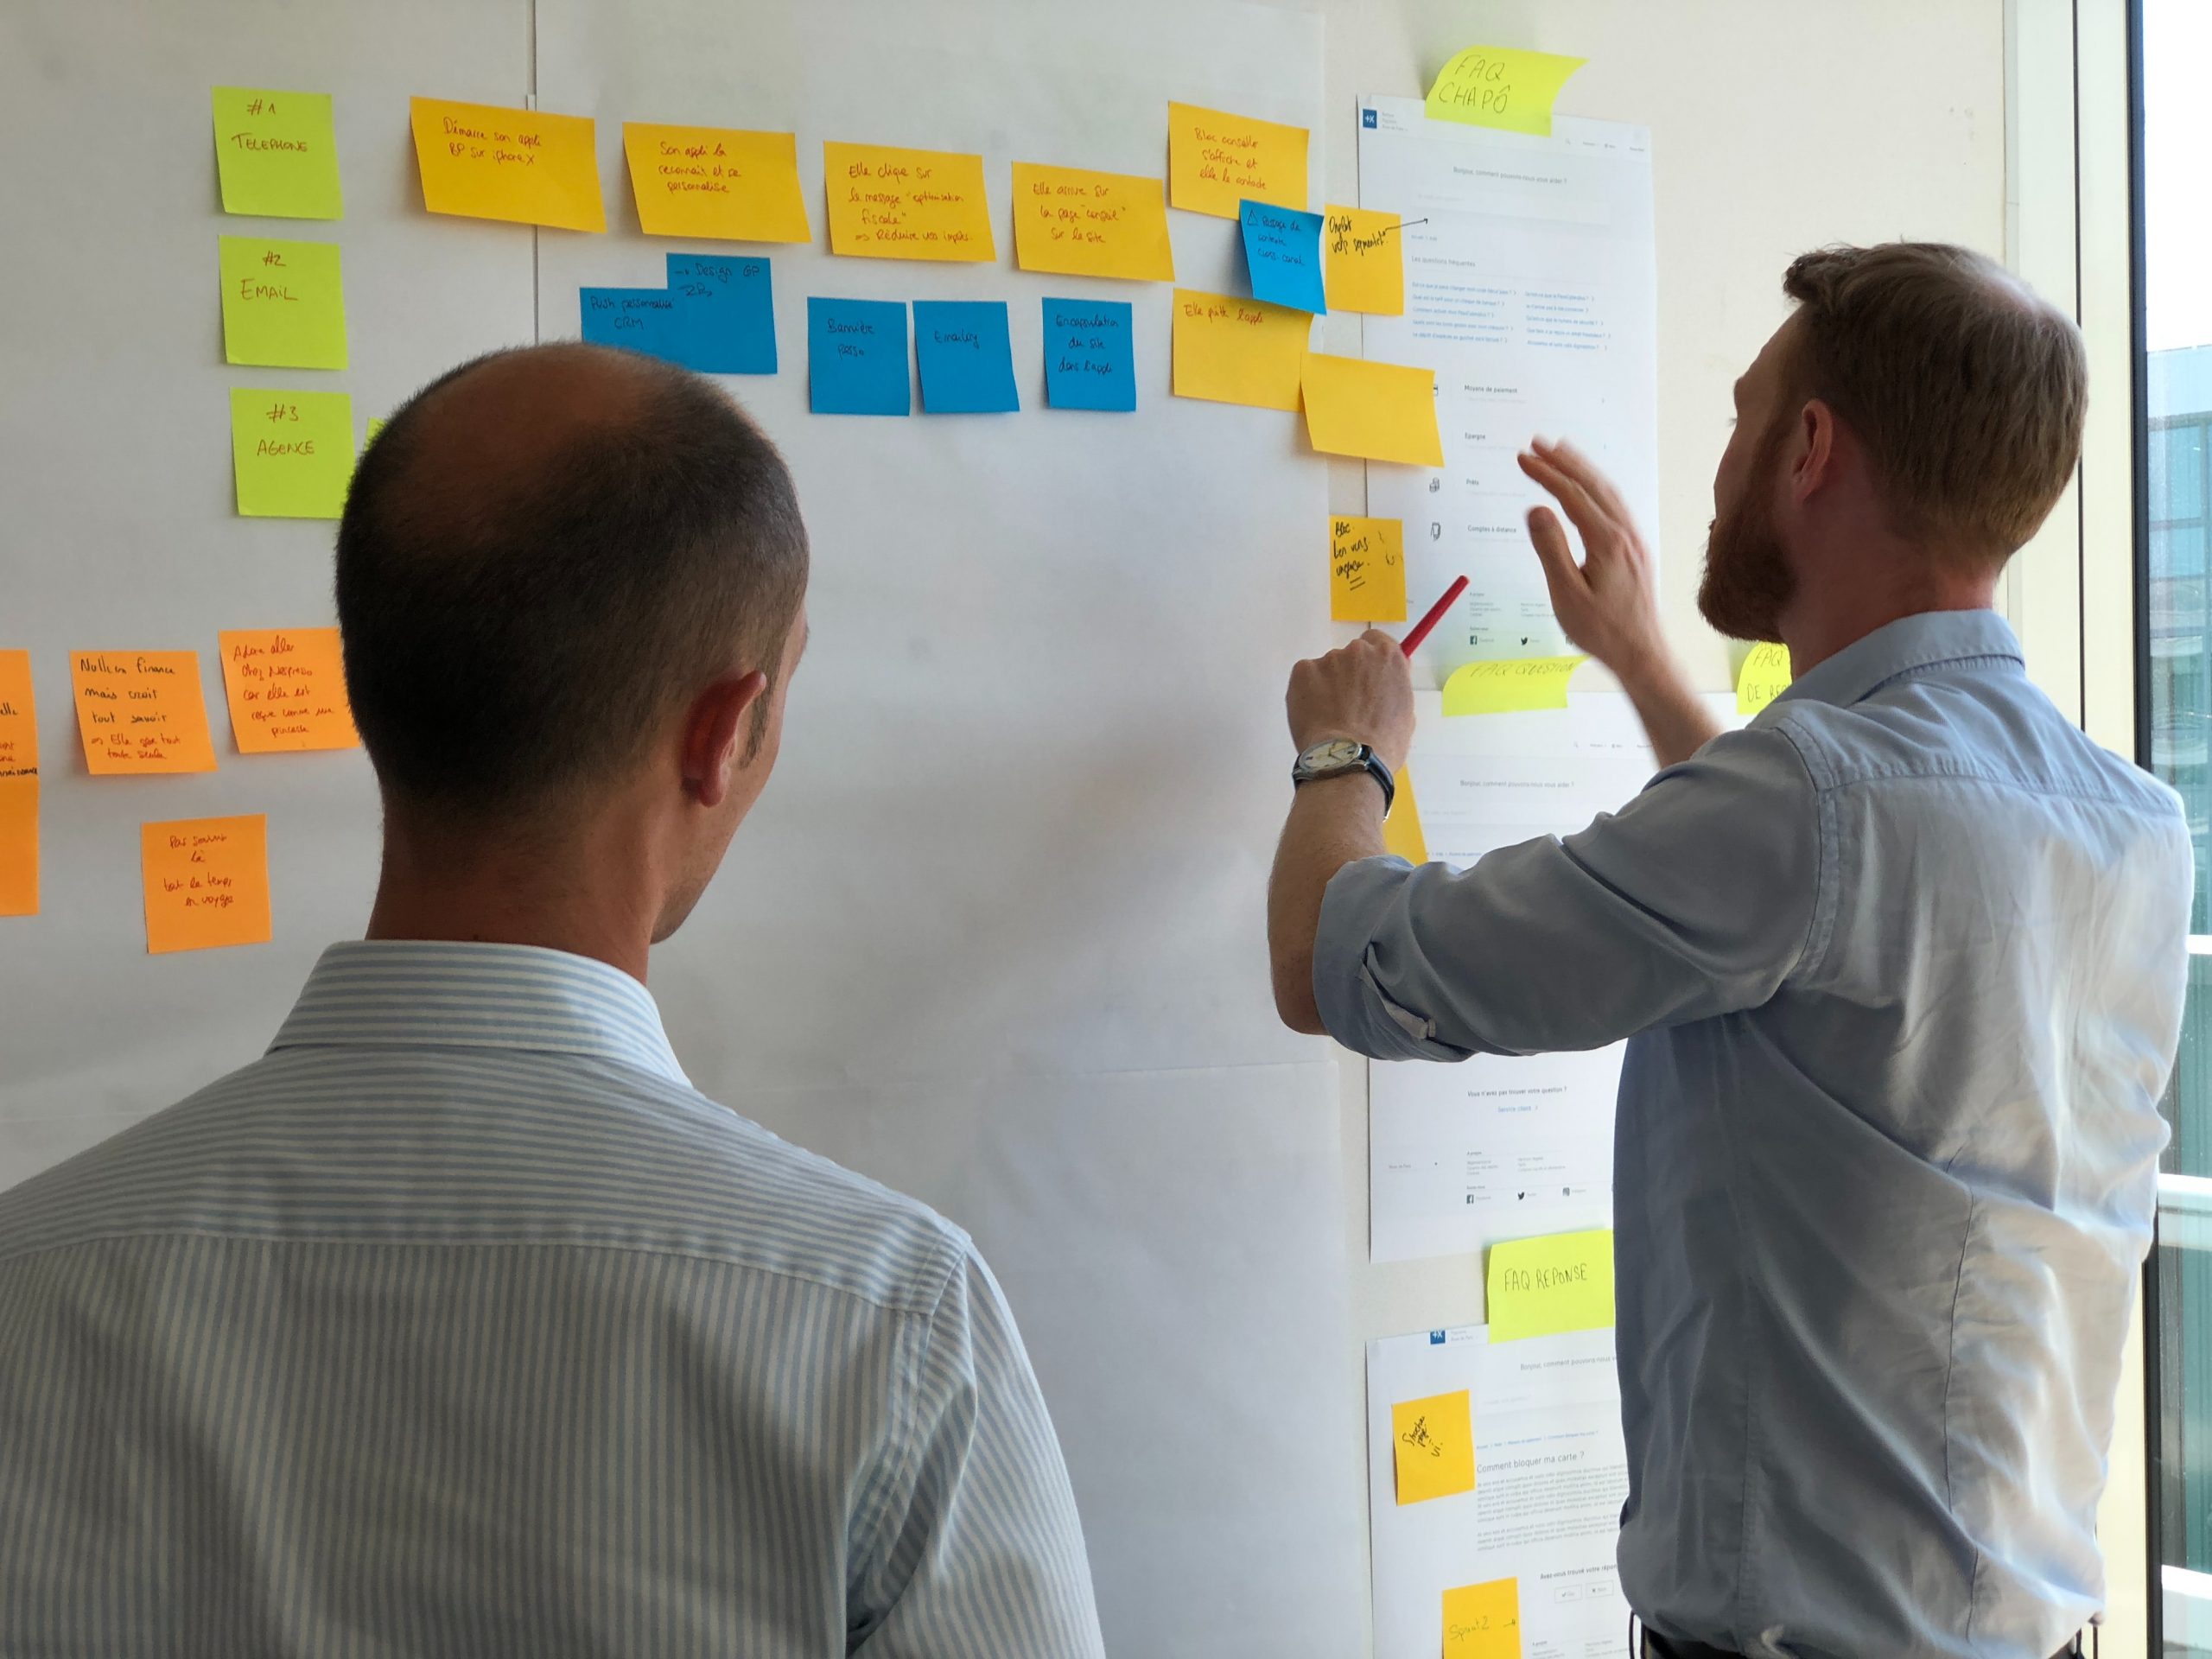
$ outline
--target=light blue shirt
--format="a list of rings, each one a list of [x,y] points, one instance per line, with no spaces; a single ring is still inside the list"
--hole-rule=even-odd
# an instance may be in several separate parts
[[[2094,1530],[2130,1308],[2152,1232],[2163,1092],[2179,1037],[2192,862],[2183,817],[2171,791],[2085,739],[2026,678],[2011,631],[1991,612],[1919,614],[1887,626],[1810,671],[1741,732],[1721,735],[1582,832],[1496,851],[1465,873],[1380,858],[1347,867],[1327,889],[1314,968],[1319,1009],[1339,1040],[1384,1060],[1586,1049],[1630,1038],[1618,1097],[1614,1181],[1619,1365],[1631,1482],[1618,1554],[1627,1598],[1662,1634],[1755,1654],[2045,1659],[2101,1605],[2103,1575]]]
[[[1079,1522],[1051,1422],[1001,1292],[965,1235],[922,1206],[792,1147],[696,1094],[677,1065],[646,989],[611,966],[550,950],[494,945],[352,943],[327,952],[266,1058],[0,1198],[0,1651],[13,1655],[680,1655],[890,1659],[1091,1659],[1102,1650]]]

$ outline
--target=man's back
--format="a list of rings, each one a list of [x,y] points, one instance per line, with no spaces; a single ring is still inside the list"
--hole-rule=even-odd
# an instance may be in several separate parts
[[[644,988],[606,964],[527,947],[361,944],[332,950],[267,1058],[0,1200],[0,1648],[10,1653],[582,1653],[1094,1655],[1099,1645],[1079,1528],[1051,1425],[999,1291],[965,1236],[923,1207],[788,1146],[696,1094],[677,1068]]]

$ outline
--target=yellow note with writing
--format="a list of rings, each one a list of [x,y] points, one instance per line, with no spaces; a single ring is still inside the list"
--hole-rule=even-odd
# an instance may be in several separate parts
[[[1402,858],[1416,866],[1428,862],[1428,855],[1409,766],[1400,770],[1394,778],[1395,793],[1382,827],[1385,853]]]
[[[1789,646],[1767,641],[1753,645],[1738,671],[1736,687],[1738,714],[1745,717],[1754,716],[1790,684],[1793,677]]]
[[[332,99],[328,94],[216,86],[211,92],[220,192],[225,211],[231,214],[322,219],[342,219],[342,200],[334,138]]]
[[[1306,209],[1309,134],[1306,129],[1171,101],[1169,107],[1169,166],[1172,204],[1178,208],[1237,219],[1244,200],[1301,210]]]
[[[243,516],[334,518],[340,517],[355,459],[350,396],[343,393],[232,388],[230,394],[235,486],[238,512]]]
[[[605,219],[595,150],[594,123],[589,118],[495,105],[412,98],[410,117],[426,208],[430,212],[588,232],[604,232]]]
[[[1447,678],[1442,690],[1442,712],[1447,715],[1468,715],[1567,708],[1567,683],[1573,671],[1586,658],[1580,655],[1473,662],[1463,664]]]
[[[1287,410],[1298,409],[1300,376],[1313,320],[1311,313],[1258,301],[1178,289],[1175,292],[1173,329],[1173,391],[1177,396]]]
[[[1523,1650],[1519,1626],[1517,1579],[1509,1578],[1445,1590],[1443,1599],[1443,1659],[1520,1659]]]
[[[1162,185],[1157,178],[1019,162],[1013,164],[1017,264],[1025,270],[1147,281],[1173,281],[1173,266]]]
[[[980,155],[825,142],[823,160],[832,253],[844,256],[940,261],[989,262],[997,257]]]
[[[779,243],[804,243],[811,239],[797,164],[795,137],[789,133],[626,122],[622,125],[626,156],[642,231],[650,235]]]
[[[1553,105],[1564,83],[1586,60],[1527,50],[1478,46],[1462,49],[1446,64],[1429,89],[1425,104],[1427,117],[1544,137],[1551,134]]]
[[[1429,467],[1441,467],[1443,460],[1437,418],[1433,371],[1324,353],[1310,353],[1302,365],[1301,388],[1310,445],[1320,452]]]
[[[1331,620],[1344,621],[1403,621],[1407,616],[1407,592],[1402,547],[1402,519],[1335,515],[1330,521]]]
[[[40,779],[35,774],[0,777],[0,917],[30,916],[40,913],[39,826]]]
[[[38,775],[39,751],[29,652],[22,649],[0,650],[0,779]]]
[[[1488,1340],[1496,1343],[1581,1330],[1610,1327],[1614,1322],[1613,1235],[1610,1230],[1593,1230],[1501,1243],[1491,1246],[1486,1276]]]
[[[148,823],[142,825],[142,878],[149,953],[157,953],[264,942],[272,938],[264,814],[227,817]]]
[[[234,741],[242,754],[354,747],[359,741],[346,696],[340,632],[335,626],[293,629],[224,631],[218,637]]]
[[[224,236],[218,239],[226,361],[235,365],[337,369],[347,367],[347,342],[339,245],[328,243]]]
[[[75,652],[71,656],[73,689],[88,771],[94,775],[195,772],[217,769],[207,716],[197,654],[191,651],[162,652]]]
[[[1402,315],[1404,308],[1402,229],[1399,214],[1330,205],[1324,209],[1325,294],[1329,310],[1377,315]]]
[[[1462,1390],[1396,1403],[1391,1408],[1397,1503],[1401,1506],[1476,1490],[1477,1481],[1470,1391]]]

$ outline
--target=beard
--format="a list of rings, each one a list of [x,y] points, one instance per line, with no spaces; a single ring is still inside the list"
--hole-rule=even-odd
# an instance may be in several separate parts
[[[1726,637],[1745,641],[1780,642],[1778,618],[1796,592],[1796,581],[1774,528],[1773,491],[1789,430],[1788,422],[1781,421],[1762,438],[1744,490],[1712,523],[1697,602],[1700,613],[1710,626]]]

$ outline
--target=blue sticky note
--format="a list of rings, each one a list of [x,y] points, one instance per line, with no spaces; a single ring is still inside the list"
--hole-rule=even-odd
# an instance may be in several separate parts
[[[1243,237],[1254,298],[1320,315],[1326,311],[1321,238],[1323,215],[1246,200],[1240,204]]]
[[[911,409],[906,306],[901,302],[812,297],[807,301],[810,407],[815,413],[907,416]]]
[[[586,342],[617,346],[677,362],[677,300],[665,289],[600,288],[586,287],[580,289],[582,336]]]
[[[671,253],[666,256],[669,292],[677,298],[676,323],[678,360],[695,371],[711,373],[774,374],[778,367],[769,260],[760,257],[734,257]]]
[[[931,414],[966,414],[1018,411],[1020,404],[1013,369],[1007,304],[1002,302],[916,302],[912,305],[923,410]]]
[[[1043,302],[1043,341],[1048,402],[1054,408],[1132,411],[1137,407],[1133,358],[1133,308],[1129,302],[1046,297]]]

